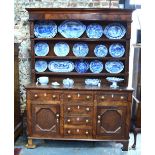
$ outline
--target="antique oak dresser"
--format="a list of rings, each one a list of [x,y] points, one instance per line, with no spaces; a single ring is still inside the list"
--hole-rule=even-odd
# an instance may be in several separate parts
[[[31,50],[31,63],[32,83],[26,87],[27,91],[27,123],[28,141],[27,148],[35,148],[35,144],[33,144],[33,139],[71,140],[92,141],[114,141],[123,144],[122,150],[128,150],[131,109],[132,95],[133,89],[128,88],[129,66],[129,55],[131,31],[132,13],[133,10],[115,9],[66,9],[36,8],[27,8],[29,15],[30,28]],[[126,28],[126,32],[123,38],[119,39],[109,39],[104,34],[99,38],[89,38],[85,32],[79,38],[66,38],[58,32],[54,37],[48,38],[37,38],[34,34],[34,26],[36,22],[43,21],[53,21],[58,26],[66,20],[79,21],[87,26],[94,22],[101,25],[104,27],[109,24],[114,23],[120,23]],[[47,69],[43,72],[37,72],[35,69],[35,64],[37,60],[43,60],[49,63],[51,60],[58,61],[72,61],[73,63],[80,60],[90,62],[94,60],[99,60],[104,64],[108,61],[121,61],[124,65],[124,69],[119,73],[110,73],[106,71],[105,67],[103,67],[103,71],[99,73],[94,73],[89,70],[83,73],[78,73],[75,69],[70,72],[52,72]],[[125,54],[120,58],[112,57],[109,53],[104,57],[96,57],[94,54],[94,49],[97,44],[104,44],[107,48],[114,43],[121,43],[125,49]],[[82,43],[80,42],[86,43],[89,48],[89,52],[87,56],[83,57],[78,57],[73,54],[72,48],[75,43]],[[59,42],[64,42],[68,44],[70,48],[69,54],[66,56],[58,56],[53,52],[54,45]],[[34,51],[35,44],[39,42],[46,42],[49,46],[49,53],[45,56],[37,56]],[[114,89],[109,87],[111,83],[106,80],[106,77],[114,77],[124,78],[124,81],[120,82],[118,88]],[[85,85],[85,78],[96,78],[101,80],[101,86],[89,86]],[[40,85],[36,85],[37,77],[46,76],[49,78],[49,84],[44,86]],[[74,85],[71,87],[64,87],[62,81],[66,78],[70,78],[74,80]],[[52,81],[60,83],[60,86],[51,86]]]

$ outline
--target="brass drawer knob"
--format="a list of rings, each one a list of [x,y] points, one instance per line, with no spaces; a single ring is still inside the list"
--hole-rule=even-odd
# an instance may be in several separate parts
[[[69,130],[66,132],[69,134],[72,132]]]
[[[55,99],[56,97],[56,95],[52,95],[52,98]]]
[[[67,122],[71,122],[70,118],[69,120],[68,118]]]
[[[102,121],[98,120],[98,124],[100,124],[100,122]]]
[[[119,97],[122,99],[124,99],[124,96]]]
[[[66,109],[69,111],[72,109],[69,107]]]
[[[89,133],[88,131],[85,132],[87,136]]]
[[[90,120],[86,119],[86,123],[90,122],[88,121]]]
[[[86,99],[89,100],[90,98],[90,96],[86,96]]]
[[[98,115],[98,119],[102,118],[100,117],[102,116]]]
[[[45,92],[44,94],[45,98],[47,95]]]
[[[103,96],[101,96],[102,101],[104,99],[106,98]]]
[[[90,108],[88,107],[87,106],[86,111],[90,111]]]
[[[79,132],[81,130],[78,129],[75,131]]]
[[[71,95],[68,95],[67,98],[70,99],[71,97]]]
[[[33,96],[36,98],[39,96],[36,94]]]

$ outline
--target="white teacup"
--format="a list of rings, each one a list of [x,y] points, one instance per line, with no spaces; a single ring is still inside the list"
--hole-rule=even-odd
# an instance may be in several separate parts
[[[38,84],[38,82],[42,85],[47,85],[49,81],[49,78],[44,76],[37,78],[37,83],[35,84]]]

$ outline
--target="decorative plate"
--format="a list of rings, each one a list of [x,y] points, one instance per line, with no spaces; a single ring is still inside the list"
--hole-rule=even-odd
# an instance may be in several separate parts
[[[87,61],[79,60],[81,61],[76,61],[75,64],[75,70],[79,73],[84,73],[88,71],[89,67],[89,63]]]
[[[84,57],[88,54],[89,50],[88,45],[84,43],[77,43],[73,45],[73,52],[76,57]]]
[[[97,86],[100,84],[101,80],[97,79],[85,79],[85,83],[86,85]]]
[[[94,50],[94,54],[98,57],[104,57],[108,54],[108,50],[106,46],[104,45],[97,45]]]
[[[116,74],[121,72],[121,70],[122,72],[124,68],[124,64],[120,61],[109,61],[105,63],[105,68],[107,72],[111,73],[115,73]]]
[[[90,68],[91,72],[96,73],[100,73],[103,69],[103,63],[102,62],[98,60],[95,60],[90,63]]]
[[[63,37],[68,38],[78,38],[83,34],[86,29],[86,26],[82,23],[79,21],[65,20],[67,21],[65,21],[62,23],[61,24],[58,28],[58,31]]]
[[[35,62],[35,70],[38,72],[44,72],[47,68],[47,62],[45,61],[39,60]]]
[[[107,38],[112,39],[119,39],[123,38],[126,32],[126,30],[124,26],[122,24],[118,23],[113,23],[108,25],[107,25],[104,30],[104,34]]]
[[[57,31],[57,26],[54,22],[50,21],[43,21],[41,22],[36,22],[34,26],[34,33],[37,38],[52,38],[56,35]]]
[[[34,49],[36,55],[39,56],[46,56],[48,54],[49,50],[49,45],[47,43],[43,42],[39,42],[35,44]]]
[[[60,43],[56,43],[54,46],[54,53],[58,56],[63,56],[61,57],[66,56],[67,56],[69,52],[69,45],[67,43],[63,42],[58,42]]]
[[[53,72],[70,72],[74,70],[74,63],[70,61],[51,61],[48,65],[48,69]]]
[[[113,43],[115,44],[110,45],[109,50],[109,52],[112,57],[119,58],[123,56],[125,52],[125,49],[123,45],[118,43]]]
[[[103,29],[101,25],[95,23],[88,25],[88,26],[86,30],[86,33],[89,38],[101,38],[101,37],[103,34]]]

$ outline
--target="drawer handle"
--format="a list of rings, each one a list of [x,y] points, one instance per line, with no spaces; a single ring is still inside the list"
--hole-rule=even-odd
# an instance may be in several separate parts
[[[102,121],[98,120],[98,124],[100,124],[100,122]]]
[[[90,96],[86,96],[86,99],[89,100],[90,98]]]
[[[78,92],[78,97],[79,99],[80,95]]]
[[[87,136],[89,133],[88,131],[85,132]]]
[[[87,106],[86,111],[90,111],[90,107],[89,109]]]
[[[45,92],[44,94],[45,98],[47,95]]]
[[[72,109],[69,107],[66,109],[69,111]]]
[[[105,97],[103,96],[101,96],[102,101]]]
[[[59,118],[60,115],[59,114],[55,114],[57,115],[55,116]]]
[[[88,121],[90,120],[86,119],[86,123],[90,122]]]
[[[79,132],[81,130],[78,129],[75,131]]]
[[[68,95],[67,98],[70,99],[71,97],[71,95]]]
[[[124,96],[119,97],[122,99],[124,99]]]
[[[56,97],[56,95],[53,95],[52,98],[55,99]]]
[[[68,123],[72,121],[70,120],[69,118],[67,121]]]
[[[75,119],[78,121],[81,119],[79,118]]]
[[[111,97],[114,98],[114,97],[113,93]]]
[[[80,106],[78,105],[77,109],[80,109]]]
[[[102,118],[100,117],[102,116],[98,115],[98,119]]]
[[[39,96],[36,94],[33,96],[36,98]]]
[[[66,132],[69,134],[72,132],[69,130]]]

